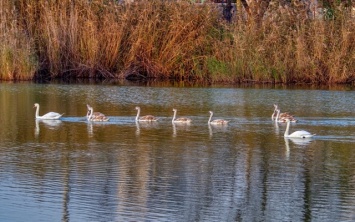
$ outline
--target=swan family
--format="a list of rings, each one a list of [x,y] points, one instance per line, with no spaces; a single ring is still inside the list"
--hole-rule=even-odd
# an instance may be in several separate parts
[[[281,122],[286,123],[286,129],[284,135],[285,138],[309,138],[315,135],[303,130],[293,132],[293,133],[289,134],[290,122],[297,122],[294,116],[288,113],[281,113],[281,112],[277,104],[274,104],[274,110],[272,114],[271,119],[277,123]],[[87,121],[94,122],[105,122],[110,120],[104,114],[100,112],[94,112],[94,108],[87,104],[87,109],[88,109],[86,117]],[[35,117],[36,119],[47,120],[56,120],[60,119],[63,115],[56,112],[49,112],[41,116],[39,114],[40,105],[36,102],[33,107],[36,108]],[[154,122],[160,119],[152,115],[139,116],[141,111],[140,106],[136,106],[137,114],[135,120],[137,122]],[[172,123],[184,123],[188,124],[192,122],[191,118],[183,117],[176,118],[177,113],[177,109],[174,108],[173,111]],[[208,125],[227,125],[229,121],[222,119],[216,119],[212,120],[213,112],[209,111],[210,115],[208,121]]]
[[[290,124],[290,122],[297,122],[297,121],[294,117],[294,116],[288,113],[279,113],[281,112],[277,104],[274,104],[274,111],[271,118],[274,121],[277,123],[282,122],[282,123],[286,122],[286,129],[284,133],[284,137],[287,138],[309,138],[314,136],[316,134],[312,134],[307,131],[303,130],[292,132],[294,133],[289,134]],[[276,118],[275,116],[276,113]]]

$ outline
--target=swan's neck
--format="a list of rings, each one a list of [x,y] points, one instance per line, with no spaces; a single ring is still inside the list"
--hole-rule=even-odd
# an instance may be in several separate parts
[[[137,122],[139,119],[140,112],[140,108],[138,108],[137,111],[137,115],[135,121]]]
[[[89,120],[91,111],[89,110],[91,109],[88,109],[86,117],[87,117],[87,120]]]
[[[277,108],[274,104],[275,108],[271,117],[271,118],[273,121],[275,117],[275,113],[277,110]]]
[[[278,122],[278,121],[280,114],[280,110],[277,110],[277,113],[275,121]]]
[[[213,113],[210,113],[210,117],[209,118],[208,123],[210,123],[213,115]]]
[[[284,137],[288,137],[289,135],[290,121],[287,121],[287,124],[286,129],[284,135]]]
[[[174,121],[175,120],[177,111],[175,110],[174,109],[174,113],[172,121],[173,123]]]
[[[40,105],[36,106],[36,112],[35,117],[38,118],[39,116],[39,106]]]
[[[90,115],[88,117],[88,121],[90,121],[92,117],[93,113],[93,109],[91,108],[89,109]]]

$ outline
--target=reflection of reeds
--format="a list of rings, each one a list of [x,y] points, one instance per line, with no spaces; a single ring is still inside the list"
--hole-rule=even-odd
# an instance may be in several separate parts
[[[1,15],[0,40],[4,43],[0,47],[0,57],[1,79],[31,79],[36,70],[39,77],[53,77],[116,78],[136,77],[184,80],[202,80],[210,82],[313,82],[332,83],[353,81],[355,73],[354,61],[355,41],[354,20],[348,15],[346,10],[337,10],[337,16],[332,19],[306,19],[303,7],[295,6],[288,10],[272,7],[260,24],[256,26],[242,20],[228,25],[219,20],[219,14],[211,4],[194,5],[187,1],[175,1],[143,0],[130,4],[119,4],[114,1],[88,1],[84,0],[72,1],[19,0],[14,3],[2,0]]]

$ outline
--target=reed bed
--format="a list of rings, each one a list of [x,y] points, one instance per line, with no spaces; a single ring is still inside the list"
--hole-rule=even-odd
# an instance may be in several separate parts
[[[120,4],[112,0],[80,0],[74,1],[68,0],[56,1],[40,0],[36,1],[28,0],[9,1],[1,0],[1,14],[0,79],[21,79],[86,78],[109,79],[117,78],[217,82],[235,83],[243,82],[321,83],[322,84],[355,82],[355,32],[353,28],[355,20],[344,8],[339,8],[335,17],[331,19],[308,19],[302,10],[296,7],[286,11],[277,7],[271,8],[260,24],[253,24],[242,19],[227,23],[222,20],[220,11],[214,4],[193,4],[189,1],[140,0],[130,4]]]
[[[27,36],[25,32],[22,28],[18,26],[16,12],[13,5],[10,1],[5,1],[1,0],[0,5],[0,79],[5,80],[29,80],[33,78],[37,69],[38,65],[37,59],[33,49],[33,41]]]

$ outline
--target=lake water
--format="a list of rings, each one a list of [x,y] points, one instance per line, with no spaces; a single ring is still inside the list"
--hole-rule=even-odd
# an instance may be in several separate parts
[[[355,89],[323,89],[272,87],[199,87],[141,86],[118,84],[62,84],[0,83],[0,221],[193,221],[355,221]],[[283,112],[292,112],[300,122],[291,124],[291,131],[303,129],[318,135],[308,140],[284,139],[285,123],[274,124],[271,120],[274,102],[278,104]],[[40,103],[40,115],[52,111],[66,114],[58,121],[35,121],[33,103]],[[86,104],[110,117],[110,121],[103,123],[87,123],[86,118]],[[142,115],[152,114],[160,118],[155,124],[135,124],[136,106],[141,106]],[[190,125],[172,125],[171,120],[173,107],[178,109],[177,115],[194,119]],[[209,109],[214,111],[214,118],[223,118],[230,121],[227,127],[208,126]]]

